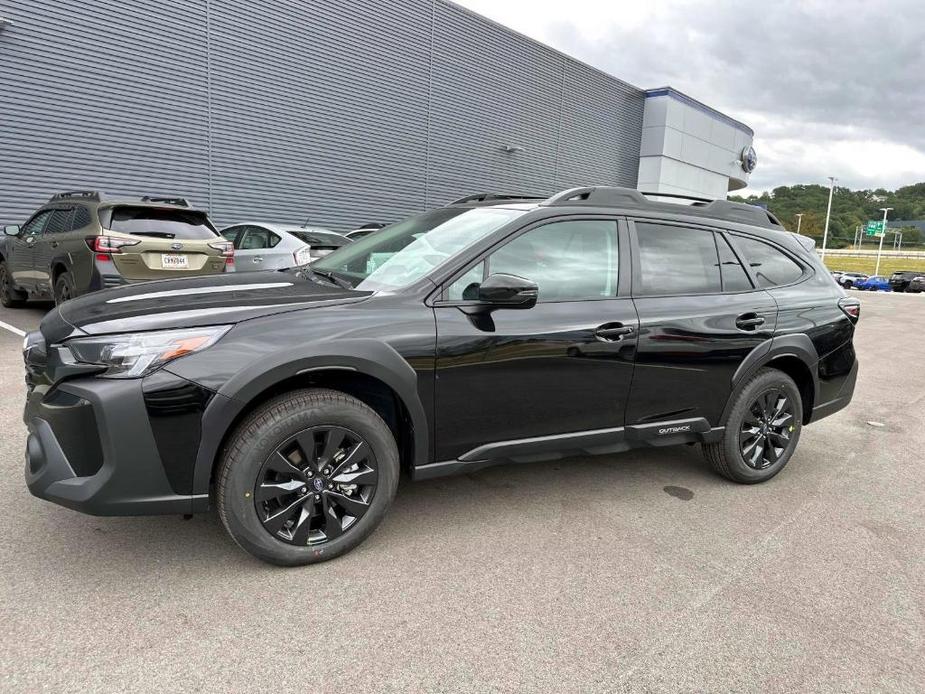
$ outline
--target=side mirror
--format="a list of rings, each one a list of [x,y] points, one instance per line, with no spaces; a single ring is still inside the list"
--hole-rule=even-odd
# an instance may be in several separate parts
[[[20,225],[5,225],[3,229],[5,234],[9,236],[18,236],[20,232]]]
[[[478,290],[478,301],[484,304],[489,308],[495,307],[502,308],[529,309],[536,304],[538,295],[538,287],[536,283],[528,279],[514,275],[499,273],[491,275],[482,282]]]

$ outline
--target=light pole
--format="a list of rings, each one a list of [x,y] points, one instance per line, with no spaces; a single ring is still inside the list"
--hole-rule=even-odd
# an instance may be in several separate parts
[[[881,231],[879,247],[875,272],[874,275],[879,275],[879,270],[881,258],[884,237],[885,237],[887,229],[887,213],[894,208],[879,208],[883,213],[883,219]]]
[[[823,241],[821,253],[821,259],[824,260],[827,242],[827,236],[829,227],[832,202],[835,184],[837,179],[834,177],[828,177],[830,181],[830,191],[828,200],[828,204],[825,223]]]
[[[796,213],[795,216],[797,218],[798,222],[796,233],[799,234],[800,232],[801,224],[803,213]]]

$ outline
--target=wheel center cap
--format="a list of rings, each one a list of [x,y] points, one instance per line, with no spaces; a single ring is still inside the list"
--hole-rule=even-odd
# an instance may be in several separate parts
[[[324,480],[319,477],[315,477],[312,481],[312,486],[315,492],[320,492],[324,489],[325,485]]]

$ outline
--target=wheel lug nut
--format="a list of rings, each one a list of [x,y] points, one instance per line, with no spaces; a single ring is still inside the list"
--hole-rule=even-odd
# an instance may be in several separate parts
[[[305,494],[307,493],[307,487],[303,487],[302,489],[301,487],[300,493],[304,495]]]
[[[321,494],[315,494],[314,497],[317,501],[318,500],[321,498],[320,495]]]
[[[330,468],[325,468],[323,472],[326,475],[330,474],[331,470]]]
[[[333,486],[335,486],[331,483],[328,484],[328,489],[333,489]]]
[[[309,471],[306,473],[308,478],[312,478],[313,477],[313,473],[310,471]]]

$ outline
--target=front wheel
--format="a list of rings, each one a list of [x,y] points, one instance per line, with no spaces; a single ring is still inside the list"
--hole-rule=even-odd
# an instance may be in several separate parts
[[[736,482],[750,484],[766,481],[780,472],[786,465],[795,450],[801,432],[803,416],[801,395],[794,381],[784,373],[776,369],[766,368],[758,371],[737,395],[728,419],[722,441],[702,445],[705,456],[718,473]]]
[[[312,564],[340,556],[356,547],[377,527],[394,499],[399,477],[399,455],[393,434],[378,414],[362,402],[343,393],[323,388],[290,392],[261,405],[240,424],[223,453],[216,485],[217,507],[224,526],[238,545],[263,561],[284,566]]]
[[[25,297],[13,287],[12,280],[6,262],[0,261],[0,305],[7,308],[19,308],[25,304]]]

